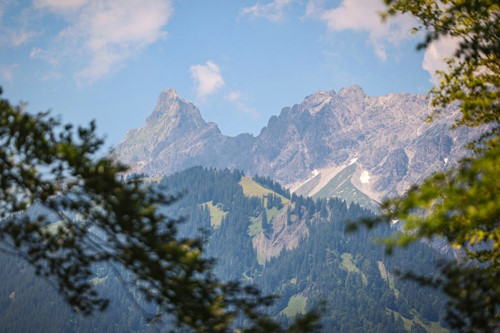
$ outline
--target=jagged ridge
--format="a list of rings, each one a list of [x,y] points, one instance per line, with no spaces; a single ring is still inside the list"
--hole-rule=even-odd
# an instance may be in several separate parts
[[[326,185],[336,174],[351,164],[355,164],[355,170],[349,180],[355,187],[375,200],[403,191],[429,174],[455,162],[461,153],[463,145],[474,136],[474,132],[466,128],[448,130],[458,114],[457,110],[445,110],[439,118],[430,124],[424,122],[432,110],[429,101],[424,95],[401,93],[377,97],[368,96],[358,85],[338,91],[319,91],[305,98],[301,104],[283,108],[279,116],[272,116],[257,138],[247,133],[232,137],[223,135],[215,124],[205,122],[197,108],[191,103],[183,99],[172,89],[161,92],[152,114],[148,117],[143,128],[129,131],[124,141],[115,148],[114,156],[121,161],[132,166],[133,171],[147,173],[151,175],[167,175],[194,165],[244,170],[249,175],[257,174],[270,177],[296,190],[313,176],[319,185]],[[302,194],[315,195],[321,188],[316,184],[308,188],[316,189]]]

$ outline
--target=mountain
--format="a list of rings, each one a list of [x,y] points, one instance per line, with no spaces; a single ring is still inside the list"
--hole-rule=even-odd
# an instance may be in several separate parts
[[[152,174],[159,174],[164,172],[155,171],[165,169],[167,174],[190,166],[190,161],[197,161],[193,164],[208,165],[214,164],[214,158],[218,155],[216,149],[223,138],[217,126],[213,123],[207,123],[203,120],[199,111],[193,104],[181,98],[174,89],[164,90],[160,95],[152,113],[147,119],[144,128],[130,130],[124,142],[115,149],[115,153],[122,162],[133,165],[135,170],[140,170]]]
[[[197,108],[171,89],[161,92],[152,114],[148,117],[143,128],[129,131],[124,141],[117,146],[113,154],[115,158],[131,166],[133,172],[155,175],[168,175],[195,165],[243,170],[246,174],[268,176],[282,183],[298,194],[320,197],[341,197],[349,201],[357,202],[366,207],[373,207],[373,203],[387,196],[403,192],[410,186],[437,170],[445,168],[463,155],[463,147],[476,133],[468,128],[449,129],[459,114],[458,108],[445,110],[431,123],[425,122],[432,110],[429,100],[425,95],[401,93],[377,97],[369,96],[357,85],[338,91],[319,91],[305,98],[302,103],[283,108],[279,116],[272,116],[257,137],[245,133],[234,137],[224,136],[215,124],[205,122]]]
[[[358,219],[371,213],[355,204],[348,206],[342,199],[315,200],[290,194],[273,180],[261,177],[244,177],[240,171],[217,170],[194,167],[161,179],[158,189],[167,193],[184,193],[183,198],[172,205],[161,208],[170,217],[186,216],[186,221],[178,225],[179,237],[203,237],[205,241],[205,256],[216,258],[214,272],[221,280],[235,280],[256,285],[265,293],[279,296],[268,310],[272,316],[285,323],[322,301],[326,302],[321,317],[324,332],[400,332],[411,331],[446,332],[440,325],[444,317],[445,299],[439,291],[419,287],[415,282],[399,279],[394,274],[394,270],[408,270],[432,276],[435,272],[434,261],[444,257],[424,243],[415,244],[390,256],[386,256],[383,247],[374,243],[374,239],[391,235],[395,231],[386,225],[352,234],[345,233],[345,221]],[[31,266],[18,258],[9,257],[2,253],[0,257],[0,322],[1,332],[154,332],[137,306],[141,306],[146,313],[153,314],[158,310],[136,292],[133,277],[122,271],[119,265],[96,264],[92,281],[103,296],[111,300],[110,306],[103,312],[88,316],[72,311],[47,281],[38,277]],[[158,331],[166,331],[171,328],[178,332],[186,331],[160,324]],[[34,214],[42,208],[37,206],[29,209],[28,213]]]

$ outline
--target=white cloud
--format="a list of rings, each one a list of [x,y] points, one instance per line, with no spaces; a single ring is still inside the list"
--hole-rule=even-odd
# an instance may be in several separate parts
[[[258,1],[255,5],[243,8],[241,12],[242,15],[246,15],[254,17],[259,17],[267,19],[274,22],[278,21],[282,19],[285,8],[293,2],[290,0],[273,0],[266,4],[259,3]]]
[[[15,15],[11,15],[9,22],[2,22],[5,14],[9,11],[10,7],[16,7],[17,3],[13,0],[0,0],[0,45],[10,47],[18,47],[29,42],[40,33],[28,28],[30,22],[27,21],[25,15],[26,10],[21,10],[21,12],[16,12]]]
[[[40,78],[43,81],[50,81],[57,80],[61,78],[61,73],[55,70],[51,70],[43,74]]]
[[[61,34],[62,37],[76,38],[83,41],[85,48],[91,55],[92,60],[89,65],[77,73],[77,77],[92,81],[100,78],[120,66],[125,59],[167,35],[161,28],[167,23],[173,11],[170,0],[110,0],[105,2],[93,2],[85,6],[76,24],[72,25]]]
[[[343,0],[338,7],[328,9],[322,8],[323,1],[314,0],[310,0],[306,7],[306,16],[318,18],[326,23],[329,31],[336,32],[350,30],[369,33],[369,41],[373,45],[375,54],[382,60],[386,60],[386,47],[388,43],[397,44],[411,36],[410,30],[415,24],[414,19],[408,15],[402,15],[390,18],[385,22],[381,19],[380,14],[386,8],[381,0]]]
[[[11,42],[13,46],[17,47],[28,42],[29,41],[34,37],[38,34],[37,33],[33,31],[19,30],[21,31],[12,31],[11,36]]]
[[[18,47],[31,41],[37,34],[36,32],[23,29],[18,30],[8,29],[0,29],[0,33],[3,35],[0,37],[0,41],[4,44],[14,47]]]
[[[127,59],[137,54],[146,47],[166,37],[167,33],[163,30],[173,13],[172,0],[35,0],[34,6],[40,10],[47,10],[61,17],[67,21],[67,26],[59,32],[52,42],[43,50],[35,47],[30,54],[31,58],[43,59],[49,63],[62,62],[66,59],[76,59],[75,63],[84,64],[75,72],[75,77],[78,81],[91,82],[99,79],[121,68]]]
[[[0,25],[0,44],[5,45],[11,47],[18,47],[27,43],[34,39],[39,33],[35,32],[36,31],[31,31],[23,27],[23,28],[14,29]]]
[[[47,51],[40,48],[33,48],[30,53],[30,59],[39,59],[43,60],[47,62],[51,65],[53,66],[57,66],[59,62],[58,61],[55,56],[55,55],[50,52]]]
[[[317,17],[321,15],[322,9],[323,1],[321,0],[309,0],[306,5],[306,10],[305,17]]]
[[[8,6],[11,4],[12,0],[0,0],[0,23],[5,12]]]
[[[87,0],[35,0],[34,3],[35,7],[42,8],[47,8],[56,12],[71,10],[76,10],[84,5],[90,1]]]
[[[58,68],[59,64],[59,61],[56,55],[52,52],[35,47],[31,50],[30,55],[30,59],[34,60],[39,59],[44,61],[51,65],[51,68],[45,68],[45,71],[43,73],[39,73],[38,76],[42,81],[48,81],[57,80],[61,78],[61,74]]]
[[[431,43],[426,49],[422,65],[422,68],[428,72],[431,76],[430,81],[434,84],[438,84],[438,79],[435,75],[436,70],[446,70],[447,66],[445,58],[449,58],[454,56],[454,52],[457,50],[459,41],[457,38],[445,37],[441,37],[440,39]]]
[[[220,72],[219,68],[216,64],[211,61],[207,61],[205,65],[192,65],[190,68],[190,73],[196,87],[197,93],[197,98],[202,99],[209,95],[213,94],[224,85],[224,81]]]
[[[255,109],[248,106],[242,101],[243,97],[240,91],[232,91],[224,97],[227,101],[229,101],[234,104],[237,110],[244,113],[248,114],[255,118],[259,118],[260,116]]]
[[[307,4],[305,16],[320,19],[326,23],[329,31],[335,32],[340,31],[349,30],[369,33],[369,41],[373,46],[375,54],[384,62],[387,58],[386,47],[388,43],[395,45],[406,39],[411,37],[411,28],[417,25],[416,19],[406,14],[390,18],[384,23],[379,14],[387,9],[381,0],[342,0],[341,4],[335,8],[327,9],[323,8],[324,0],[309,0]],[[422,65],[422,68],[431,74],[431,82],[435,84],[437,81],[435,74],[435,70],[445,70],[447,66],[444,58],[453,56],[458,44],[458,40],[448,37],[444,37],[430,44],[426,49]]]
[[[13,79],[13,75],[14,71],[18,66],[18,64],[12,64],[10,65],[0,65],[0,75],[2,79],[8,82],[11,82]]]
[[[241,92],[237,91],[232,91],[234,92],[231,92],[225,96],[225,99],[229,101],[234,102],[238,101],[241,97]]]

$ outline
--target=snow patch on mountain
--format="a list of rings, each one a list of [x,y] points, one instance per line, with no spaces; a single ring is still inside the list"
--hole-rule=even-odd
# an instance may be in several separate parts
[[[366,184],[368,184],[370,179],[370,177],[369,172],[365,170],[365,171],[362,172],[359,179],[360,179],[361,183]]]

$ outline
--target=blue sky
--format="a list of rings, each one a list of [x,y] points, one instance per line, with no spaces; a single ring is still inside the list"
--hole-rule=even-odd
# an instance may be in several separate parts
[[[205,120],[216,122],[223,133],[229,135],[247,132],[258,135],[270,116],[279,114],[282,107],[300,103],[304,97],[320,89],[337,91],[343,87],[358,84],[370,95],[382,95],[402,91],[424,93],[431,88],[431,73],[442,66],[442,58],[453,51],[453,42],[443,41],[433,44],[427,51],[416,52],[415,46],[421,36],[410,35],[409,30],[415,23],[411,17],[399,16],[383,24],[376,13],[384,8],[380,0],[267,0],[263,1],[205,0],[178,1],[160,0],[36,0],[32,1],[0,0],[0,84],[4,90],[4,96],[13,102],[26,101],[30,112],[51,110],[66,122],[84,124],[96,118],[99,132],[106,135],[108,147],[120,143],[128,129],[142,126],[150,113],[161,90],[174,87],[181,96],[194,102],[200,109]]]

